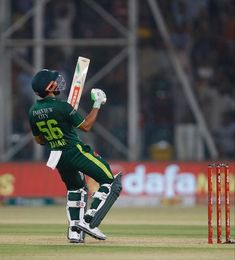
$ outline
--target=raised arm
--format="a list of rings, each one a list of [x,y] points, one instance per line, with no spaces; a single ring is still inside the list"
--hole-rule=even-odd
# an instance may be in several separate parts
[[[93,107],[89,114],[86,117],[84,121],[79,127],[82,131],[87,132],[91,130],[93,125],[96,120],[100,107],[105,104],[107,100],[106,95],[101,89],[92,89],[91,92],[91,97],[94,102]]]

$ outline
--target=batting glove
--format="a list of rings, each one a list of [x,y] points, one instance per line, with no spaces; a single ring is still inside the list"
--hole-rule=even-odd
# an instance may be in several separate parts
[[[95,88],[94,87],[91,91],[91,99],[94,101],[93,108],[97,108],[99,109],[101,105],[104,105],[105,104],[107,100],[106,95],[103,90]]]

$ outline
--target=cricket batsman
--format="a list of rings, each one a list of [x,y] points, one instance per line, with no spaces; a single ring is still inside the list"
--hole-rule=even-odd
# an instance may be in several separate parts
[[[91,110],[85,118],[84,118],[68,103],[57,98],[61,91],[66,88],[66,83],[62,75],[57,71],[43,69],[36,74],[32,80],[32,89],[39,98],[31,107],[29,113],[29,120],[32,132],[37,143],[41,145],[45,145],[50,151],[50,156],[47,165],[52,168],[56,168],[67,189],[67,202],[66,209],[68,221],[68,240],[72,243],[84,243],[85,233],[99,240],[105,240],[106,236],[101,231],[98,227],[112,206],[119,196],[121,191],[121,173],[114,176],[110,168],[109,164],[88,145],[83,143],[77,134],[76,129],[86,132],[90,131],[95,121],[100,110],[101,106],[105,104],[107,99],[105,93],[100,89],[92,89],[91,94],[91,98],[94,102]],[[85,180],[84,175],[91,177],[99,184],[99,188],[93,195],[91,206],[87,209],[88,192]]]

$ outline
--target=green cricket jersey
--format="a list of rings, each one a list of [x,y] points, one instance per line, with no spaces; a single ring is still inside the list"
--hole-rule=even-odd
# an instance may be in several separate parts
[[[82,124],[84,120],[82,116],[78,112],[74,110],[72,106],[65,101],[62,101],[54,97],[47,97],[38,101],[30,108],[29,115],[29,119],[33,135],[36,136],[43,136],[45,140],[45,143],[50,150],[64,150],[73,147],[81,142],[74,128],[74,127],[78,127]]]

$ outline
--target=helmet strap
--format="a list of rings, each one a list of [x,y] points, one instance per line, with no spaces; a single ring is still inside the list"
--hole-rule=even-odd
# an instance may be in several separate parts
[[[53,93],[55,96],[60,95],[60,91],[54,91]]]

